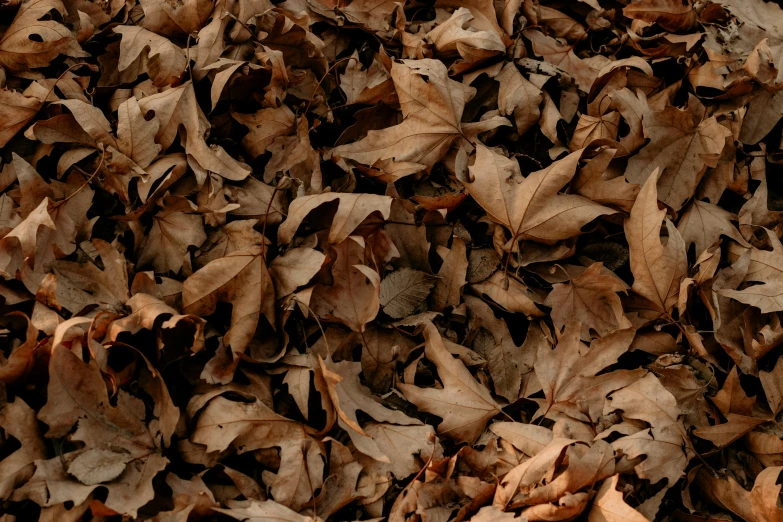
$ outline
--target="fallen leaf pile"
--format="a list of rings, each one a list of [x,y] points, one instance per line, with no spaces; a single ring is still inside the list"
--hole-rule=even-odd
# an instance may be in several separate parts
[[[591,522],[706,521],[783,522],[783,123],[783,9],[774,2],[748,0],[0,0],[0,522],[187,521]]]

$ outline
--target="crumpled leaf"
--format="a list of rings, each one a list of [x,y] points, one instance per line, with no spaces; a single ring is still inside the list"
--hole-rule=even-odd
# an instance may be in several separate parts
[[[483,431],[488,421],[500,411],[498,404],[492,398],[488,390],[475,380],[467,369],[461,362],[454,360],[444,347],[439,333],[433,324],[429,323],[425,325],[425,356],[437,366],[444,388],[440,390],[429,388],[425,389],[409,384],[400,384],[399,387],[407,399],[422,409],[440,416],[443,420],[438,426],[438,432],[458,441],[465,442],[474,442]]]

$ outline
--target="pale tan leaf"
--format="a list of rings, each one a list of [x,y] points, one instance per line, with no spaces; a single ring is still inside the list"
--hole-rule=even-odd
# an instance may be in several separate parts
[[[444,387],[440,390],[429,388],[422,388],[409,384],[398,385],[406,398],[422,409],[440,416],[443,420],[438,427],[438,432],[458,441],[467,442],[474,442],[483,431],[488,421],[501,410],[490,394],[488,390],[476,381],[461,361],[455,360],[445,348],[440,335],[435,326],[429,323],[425,327],[425,356],[436,365],[439,371],[438,375]]]
[[[669,219],[665,217],[667,211],[659,209],[657,194],[657,172],[648,178],[639,194],[631,212],[630,218],[625,221],[625,230],[629,244],[631,269],[634,275],[633,291],[650,301],[660,313],[669,314],[676,304],[681,280],[686,275],[687,267],[685,244],[679,232]],[[669,237],[664,244],[660,238],[661,220],[664,220]]]

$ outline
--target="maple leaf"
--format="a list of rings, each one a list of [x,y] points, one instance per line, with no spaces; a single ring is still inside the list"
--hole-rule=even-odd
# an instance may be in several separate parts
[[[677,227],[681,234],[685,243],[686,249],[695,243],[697,252],[701,253],[716,242],[722,234],[746,247],[750,246],[731,223],[732,214],[715,205],[702,201],[696,200],[685,212],[678,223]]]
[[[461,361],[456,361],[445,348],[439,332],[433,324],[427,323],[424,330],[425,342],[425,355],[438,369],[443,388],[439,390],[430,388],[425,389],[409,384],[399,384],[398,386],[408,400],[416,404],[419,408],[437,415],[443,419],[438,428],[438,432],[460,442],[474,442],[483,431],[488,421],[500,412],[500,408],[491,396],[488,390],[476,381]]]
[[[152,226],[146,238],[145,244],[138,261],[139,265],[151,264],[157,272],[179,271],[190,246],[199,247],[206,239],[201,216],[191,213],[195,209],[191,208],[189,202],[180,202],[164,208],[154,216]]]
[[[337,257],[332,267],[333,285],[319,284],[314,288],[310,305],[313,312],[322,318],[341,322],[354,331],[361,332],[365,330],[365,325],[376,317],[380,308],[380,276],[370,267],[365,264],[363,239],[355,236],[351,236],[335,247]]]
[[[599,216],[614,213],[611,209],[602,206],[580,196],[558,193],[573,177],[581,153],[576,152],[544,169],[533,173],[523,179],[517,162],[501,155],[484,146],[478,146],[475,163],[469,168],[474,181],[465,184],[469,193],[487,212],[497,222],[509,229],[512,234],[512,245],[518,240],[526,239],[547,243],[551,243],[578,235],[583,226]]]
[[[677,0],[636,0],[624,8],[623,13],[627,17],[641,20],[648,23],[656,23],[666,30],[676,32],[684,32],[693,28],[698,22],[698,16],[689,0],[684,2]]]
[[[598,75],[598,71],[576,56],[573,50],[573,46],[564,44],[555,39],[545,35],[539,31],[533,29],[524,31],[524,36],[530,40],[535,54],[541,56],[548,62],[561,68],[573,77],[581,90],[589,92]]]
[[[730,289],[720,289],[719,294],[759,308],[764,313],[778,311],[783,305],[783,287],[777,274],[780,274],[778,260],[783,254],[783,246],[777,236],[765,228],[772,251],[751,249],[749,258],[750,262],[744,280],[748,282],[756,282],[760,283],[740,290]]]
[[[498,99],[498,107],[502,115],[508,115],[513,113],[517,131],[521,135],[531,128],[540,118],[541,114],[539,108],[543,98],[541,90],[524,78],[514,64],[506,64],[501,71],[495,78],[499,82]]]
[[[180,413],[171,402],[165,385],[147,360],[142,368],[147,374],[141,381],[143,388],[159,402],[154,413],[159,421],[148,424],[145,420],[144,407],[140,400],[122,390],[116,407],[110,403],[102,375],[94,359],[87,364],[61,343],[67,338],[73,340],[86,335],[90,320],[76,318],[58,327],[50,365],[49,400],[39,413],[39,418],[50,427],[46,437],[62,437],[78,422],[78,428],[69,438],[85,445],[84,449],[70,452],[63,458],[39,461],[31,482],[41,482],[49,496],[44,504],[53,505],[67,500],[79,504],[99,485],[107,488],[109,492],[104,504],[112,510],[135,517],[137,509],[153,497],[152,482],[154,475],[165,467],[168,461],[161,453],[163,446],[169,444]],[[66,463],[68,473],[74,476],[80,484],[66,487],[60,485],[72,481],[65,472]]]
[[[330,243],[335,244],[342,243],[356,228],[361,222],[374,212],[380,213],[384,219],[388,219],[391,209],[392,199],[386,196],[380,196],[368,194],[325,193],[296,198],[290,205],[287,218],[278,231],[278,243],[283,244],[290,243],[294,235],[304,219],[316,208],[332,201],[338,200],[338,206],[331,223],[328,239]]]
[[[155,140],[165,150],[169,148],[177,136],[179,128],[183,126],[186,136],[185,151],[195,159],[201,167],[232,180],[243,180],[251,173],[225,152],[222,147],[213,148],[207,145],[203,137],[209,126],[208,121],[197,102],[192,82],[188,82],[180,86],[139,100],[139,105],[144,113],[153,112],[160,125]]]
[[[622,411],[623,417],[646,422],[650,427],[618,439],[611,444],[614,448],[620,450],[630,458],[646,455],[646,459],[634,467],[638,476],[654,483],[666,479],[665,487],[671,487],[680,479],[693,453],[683,427],[678,419],[680,413],[675,399],[651,373],[609,396],[607,411],[618,409]],[[660,498],[650,500],[654,505],[660,503]]]
[[[619,480],[619,475],[615,475],[611,478],[605,479],[598,491],[592,507],[588,515],[588,522],[645,522],[647,518],[627,504],[623,498],[623,494],[616,490]]]
[[[593,341],[589,348],[580,341],[581,326],[577,323],[572,323],[567,326],[555,349],[551,349],[546,345],[539,346],[534,367],[536,375],[544,390],[545,398],[541,405],[538,415],[548,415],[561,412],[583,421],[597,420],[603,412],[603,399],[611,391],[626,387],[645,373],[641,370],[618,370],[597,376],[598,373],[617,362],[620,356],[628,350],[634,334],[632,329],[621,330]]]
[[[230,346],[234,354],[244,353],[252,339],[262,315],[264,316],[272,327],[276,326],[274,303],[274,286],[260,247],[253,247],[246,250],[238,250],[212,261],[189,277],[183,284],[182,295],[182,306],[185,313],[197,315],[208,315],[214,312],[219,301],[229,302],[233,304],[230,327],[224,338],[225,345]],[[234,359],[233,368],[239,362]],[[232,369],[229,374],[234,374]]]
[[[365,165],[373,165],[380,160],[392,159],[396,163],[406,162],[421,164],[431,168],[445,154],[457,138],[472,136],[479,132],[491,129],[500,125],[507,125],[508,121],[503,118],[471,124],[461,124],[465,104],[475,95],[475,89],[450,79],[445,66],[441,61],[428,60],[405,60],[393,63],[391,72],[404,119],[400,125],[377,131],[371,130],[365,138],[354,143],[337,147],[332,150],[332,155],[352,160]]]
[[[253,114],[232,113],[233,118],[248,128],[249,132],[243,139],[242,143],[246,150],[254,157],[266,152],[277,137],[288,136],[293,133],[296,127],[294,113],[285,105],[278,108],[264,108]]]
[[[630,217],[625,223],[625,230],[629,243],[631,269],[634,275],[633,291],[650,301],[660,313],[669,314],[677,301],[681,279],[685,276],[687,268],[685,244],[679,232],[671,221],[665,217],[666,211],[658,208],[657,187],[657,171],[646,181],[633,206]],[[664,245],[660,236],[661,222],[663,218],[668,234],[668,239]]]
[[[60,0],[27,0],[21,3],[14,19],[0,38],[0,63],[12,71],[20,71],[47,66],[62,53],[77,58],[90,56],[81,47],[75,37],[67,27],[53,20],[42,20],[52,10],[63,16],[68,13]]]
[[[625,317],[618,293],[627,291],[627,286],[616,276],[603,273],[602,263],[593,263],[577,278],[566,284],[555,284],[544,304],[552,308],[552,318],[556,327],[561,329],[572,322],[579,322],[582,326],[581,336],[583,340],[590,340],[590,329],[595,330],[601,337],[617,330],[631,327],[630,321]]]
[[[37,113],[42,105],[41,100],[34,97],[30,97],[26,96],[22,93],[6,89],[0,90],[0,147],[5,147],[7,144],[16,133],[27,125]]]
[[[708,166],[715,168],[726,139],[732,133],[713,117],[698,121],[692,109],[682,110],[669,105],[663,111],[646,113],[643,118],[645,136],[651,141],[629,160],[626,176],[631,182],[641,185],[659,169],[661,173],[658,179],[659,199],[666,204],[678,211],[693,194],[699,177]]]

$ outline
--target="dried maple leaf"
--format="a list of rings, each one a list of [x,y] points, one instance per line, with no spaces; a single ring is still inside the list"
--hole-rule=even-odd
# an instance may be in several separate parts
[[[666,479],[665,488],[671,487],[680,479],[693,453],[686,433],[679,419],[680,412],[675,398],[665,389],[654,375],[649,374],[626,387],[611,394],[608,399],[607,411],[621,410],[624,418],[640,420],[650,425],[649,429],[642,429],[612,442],[612,446],[632,459],[645,454],[646,459],[634,466],[637,475],[654,483]],[[654,507],[651,512],[656,513],[661,499],[654,497],[647,501]]]
[[[26,0],[20,4],[16,16],[0,38],[0,64],[12,71],[20,71],[47,66],[61,54],[79,58],[90,56],[81,47],[72,33],[68,28],[52,19],[42,20],[52,10],[63,16],[68,14],[61,0]]]
[[[493,220],[509,229],[512,233],[511,248],[519,240],[528,239],[549,244],[578,235],[585,224],[602,215],[615,212],[580,196],[558,193],[573,177],[581,152],[576,152],[542,170],[534,172],[523,178],[517,162],[480,145],[477,149],[475,164],[469,167],[473,180],[465,185],[469,193],[487,212]]]
[[[16,133],[27,125],[38,112],[42,105],[42,101],[34,97],[30,97],[26,96],[22,93],[6,89],[0,90],[0,147],[5,147],[7,144]]]
[[[219,508],[215,508],[215,511],[222,513],[237,520],[251,522],[274,519],[283,522],[317,522],[322,519],[318,518],[315,519],[309,516],[301,515],[294,511],[282,505],[270,500],[261,502],[253,500],[245,501],[228,501],[229,509]]]
[[[534,367],[536,375],[544,390],[545,400],[540,402],[539,415],[549,415],[562,412],[576,419],[587,422],[596,420],[603,413],[604,399],[609,392],[620,389],[635,381],[644,374],[644,370],[618,370],[597,376],[601,372],[614,363],[629,349],[634,333],[632,329],[620,330],[592,342],[589,348],[580,341],[581,326],[577,323],[568,324],[556,347],[552,350],[546,345],[539,345]]]
[[[749,286],[741,290],[729,289],[719,289],[718,293],[723,296],[729,297],[743,303],[758,307],[764,313],[773,312],[783,309],[783,287],[781,283],[778,259],[783,255],[783,245],[774,233],[765,228],[772,251],[760,250],[755,248],[751,249],[749,259],[750,263],[743,279],[747,282],[758,282],[762,284]]]
[[[39,482],[48,496],[41,504],[52,505],[65,501],[81,504],[98,485],[108,488],[108,496],[104,503],[112,510],[135,518],[138,509],[153,497],[152,480],[157,472],[163,469],[169,461],[161,453],[163,446],[169,444],[180,413],[170,400],[164,383],[147,360],[140,369],[145,372],[140,380],[142,388],[157,401],[154,415],[157,420],[148,424],[145,420],[144,402],[120,390],[116,407],[110,403],[103,377],[95,360],[85,363],[62,343],[67,340],[80,347],[79,339],[83,336],[88,343],[92,342],[87,331],[90,320],[76,318],[58,326],[50,365],[49,400],[39,413],[39,418],[50,427],[46,437],[63,437],[78,423],[78,429],[70,436],[71,440],[84,444],[84,447],[48,461],[38,461],[31,483]],[[76,483],[66,473],[67,465],[67,472],[80,481]]]
[[[743,246],[749,247],[749,245],[730,221],[734,216],[716,205],[701,201],[695,201],[685,212],[678,223],[677,227],[681,234],[685,243],[686,249],[695,243],[697,253],[701,253],[716,242],[720,236],[724,235],[734,240]]]
[[[438,427],[438,432],[460,442],[474,442],[483,431],[488,421],[501,411],[499,406],[491,396],[488,390],[475,380],[463,363],[454,359],[444,346],[439,332],[433,324],[427,323],[424,330],[425,342],[425,355],[438,369],[443,389],[422,388],[409,384],[398,384],[406,398],[422,409],[440,416],[443,420]]]
[[[627,17],[641,20],[648,23],[656,23],[666,30],[674,32],[685,32],[691,30],[698,22],[698,15],[691,4],[690,0],[683,1],[679,0],[636,0],[624,8],[623,13]]]
[[[194,158],[203,169],[209,170],[231,180],[242,180],[249,176],[250,171],[228,155],[222,147],[209,147],[204,139],[204,133],[209,127],[208,121],[198,104],[192,82],[187,82],[181,86],[141,99],[139,105],[145,114],[152,110],[160,125],[156,137],[156,142],[160,144],[163,150],[167,150],[176,138],[180,127],[184,128],[186,139],[184,145],[186,152]]]
[[[264,108],[253,114],[232,113],[232,117],[248,128],[249,132],[243,139],[242,143],[246,150],[254,157],[264,153],[278,137],[291,135],[295,129],[295,114],[284,104],[278,108]]]
[[[360,384],[359,377],[361,370],[361,364],[344,361],[336,364],[330,358],[325,361],[318,359],[326,383],[330,399],[338,415],[338,424],[347,432],[358,451],[379,461],[386,462],[391,462],[384,449],[373,436],[362,428],[357,419],[357,411],[361,411],[377,421],[390,423],[404,426],[421,424],[418,420],[408,417],[404,413],[388,409],[373,399],[368,389]]]
[[[365,165],[374,165],[378,161],[391,159],[396,163],[404,162],[421,164],[430,167],[442,158],[457,138],[474,136],[479,132],[486,131],[501,125],[509,125],[505,118],[491,119],[484,122],[465,124],[461,123],[464,106],[475,94],[475,89],[450,79],[442,62],[434,60],[403,60],[392,65],[391,74],[398,96],[404,119],[401,124],[386,129],[369,131],[367,137],[354,143],[337,147],[332,151],[332,155],[352,160]]]
[[[365,264],[364,241],[358,236],[351,236],[335,247],[337,256],[332,267],[333,285],[318,284],[313,290],[310,307],[315,314],[322,318],[341,322],[356,332],[364,331],[367,323],[375,318],[380,308],[380,277],[377,272]]]
[[[35,467],[34,462],[46,458],[47,452],[38,424],[35,411],[19,397],[12,402],[5,404],[3,412],[0,416],[0,425],[3,429],[6,437],[12,437],[19,442],[20,447],[0,462],[0,472],[3,478],[0,482],[0,498],[7,500],[15,489],[29,480],[33,474]]]
[[[535,54],[541,56],[548,62],[561,68],[573,77],[581,90],[589,92],[598,75],[598,71],[582,60],[574,53],[573,46],[561,43],[561,42],[544,34],[540,31],[531,29],[524,32],[524,36],[531,41]]]
[[[338,206],[331,223],[328,239],[330,243],[335,244],[341,243],[350,236],[359,224],[374,212],[380,213],[384,219],[388,219],[391,209],[392,197],[369,194],[325,193],[296,198],[289,207],[288,217],[278,230],[278,241],[281,245],[290,243],[302,222],[311,211],[324,204],[337,200]]]
[[[616,489],[619,481],[619,475],[614,475],[613,477],[605,479],[598,491],[592,507],[587,517],[588,522],[645,522],[647,518],[627,504],[623,498],[623,494]]]
[[[659,199],[676,210],[680,209],[683,205],[694,193],[699,177],[708,166],[715,168],[726,139],[731,135],[730,130],[723,126],[713,117],[697,120],[696,109],[681,110],[669,105],[663,111],[646,113],[643,119],[645,136],[650,139],[650,143],[629,160],[626,176],[631,182],[641,185],[659,169],[661,173],[658,179]]]
[[[234,251],[224,257],[213,260],[188,278],[184,283],[182,293],[182,306],[185,313],[197,315],[208,315],[214,312],[219,301],[229,302],[233,305],[230,327],[224,338],[225,344],[231,348],[234,354],[244,353],[253,338],[262,314],[272,327],[276,327],[274,303],[274,287],[261,247],[253,247],[246,250]],[[233,363],[226,368],[229,380],[238,361],[234,355]]]
[[[146,237],[143,249],[139,257],[138,263],[141,267],[150,263],[157,272],[178,272],[181,268],[189,247],[193,246],[198,247],[206,240],[202,217],[195,213],[191,203],[186,200],[171,201],[153,217],[152,225]]]
[[[539,107],[543,99],[541,90],[526,79],[522,75],[514,64],[510,63],[505,65],[501,71],[495,78],[499,82],[498,99],[498,108],[503,116],[513,114],[518,134],[522,135],[534,125],[539,120],[541,115]]]
[[[88,262],[81,264],[76,262],[60,260],[53,263],[53,272],[42,282],[42,289],[53,303],[74,313],[78,312],[93,304],[105,310],[119,310],[129,298],[128,276],[125,258],[109,244],[99,239],[94,239],[93,244],[104,266],[102,271],[96,264]]]
[[[667,211],[659,209],[657,194],[657,172],[648,178],[638,196],[631,211],[630,218],[625,221],[625,231],[629,244],[631,269],[634,275],[633,291],[650,301],[660,313],[669,314],[677,302],[681,279],[686,275],[687,267],[685,244],[679,232],[671,221],[665,217]],[[663,218],[668,234],[667,242],[663,244],[660,236],[661,222]]]
[[[632,327],[630,321],[625,317],[618,293],[627,291],[627,285],[614,275],[604,273],[603,263],[593,263],[577,278],[565,284],[555,284],[544,304],[552,308],[551,316],[556,327],[560,329],[571,322],[579,322],[582,326],[581,336],[583,340],[590,340],[590,329],[595,330],[600,336],[604,336],[616,330]]]

